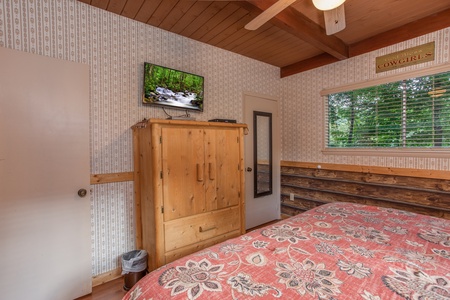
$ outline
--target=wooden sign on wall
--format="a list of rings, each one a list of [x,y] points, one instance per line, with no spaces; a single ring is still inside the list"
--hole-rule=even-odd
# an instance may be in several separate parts
[[[382,56],[376,58],[376,73],[397,69],[403,67],[414,65],[435,60],[435,41],[429,43],[397,52]]]

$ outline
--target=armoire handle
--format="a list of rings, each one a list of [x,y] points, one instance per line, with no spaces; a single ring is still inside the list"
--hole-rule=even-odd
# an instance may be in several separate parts
[[[202,228],[200,225],[199,230],[199,232],[205,232],[210,231],[216,229],[218,228],[215,226],[208,228],[204,229],[206,228]]]
[[[202,182],[204,179],[203,165],[197,163],[197,181]]]

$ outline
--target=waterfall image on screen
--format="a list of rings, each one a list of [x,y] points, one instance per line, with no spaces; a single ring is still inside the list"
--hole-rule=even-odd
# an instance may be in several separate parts
[[[165,106],[173,108],[203,111],[204,77],[181,71],[160,66],[148,63],[144,63],[144,86],[143,103],[146,104]]]

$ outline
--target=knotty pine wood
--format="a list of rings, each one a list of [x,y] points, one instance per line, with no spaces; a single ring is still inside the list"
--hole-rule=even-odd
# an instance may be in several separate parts
[[[142,249],[143,245],[142,244],[142,230],[141,207],[141,194],[140,173],[139,160],[134,159],[134,166],[133,164],[134,171],[133,175],[134,183],[134,194],[135,228],[135,245],[136,249]],[[137,157],[139,154],[139,135],[133,133],[133,157]]]
[[[133,181],[134,176],[133,172],[122,172],[118,173],[98,174],[91,174],[90,179],[90,183],[91,185],[98,184],[113,183],[118,182]]]
[[[166,236],[165,241],[165,245],[166,251],[171,251],[177,249],[179,249],[191,244],[195,240],[200,242],[234,231],[240,231],[241,227],[239,215],[240,213],[240,206],[235,205],[228,208],[217,210],[176,219],[165,223],[166,230],[165,231]],[[200,227],[200,232],[198,231]]]
[[[157,154],[161,161],[162,178],[163,182],[162,188],[161,203],[164,203],[164,222],[204,212],[206,211],[205,192],[205,185],[206,181],[204,171],[204,159],[205,155],[204,140],[204,132],[202,127],[173,127],[169,126],[156,129],[151,133],[157,135],[157,139],[162,138],[162,147],[157,146],[153,146],[155,150],[160,149]],[[198,145],[193,147],[190,145]]]
[[[446,179],[433,178],[448,175],[446,171],[414,170],[344,165],[320,164],[321,168],[317,169],[318,164],[306,163],[284,162],[281,169],[281,206],[282,214],[289,215],[294,215],[320,205],[332,202],[351,202],[398,209],[450,219],[450,181]],[[294,200],[290,200],[290,193],[294,194]],[[412,174],[416,176],[407,176],[403,174]]]
[[[211,241],[218,242],[245,232],[245,206],[243,152],[243,140],[245,124],[241,124],[152,119],[143,121],[133,126],[133,134],[138,145],[134,154],[138,169],[134,172],[139,175],[139,180],[135,182],[135,188],[140,190],[140,210],[142,225],[142,246],[149,254],[148,267],[152,270],[166,263],[171,259],[188,253],[193,249],[199,250],[209,245]],[[167,235],[174,235],[170,230],[172,225],[179,222],[186,225],[176,235],[175,246],[169,247],[168,242],[175,240]],[[190,222],[195,215],[199,216],[194,227]],[[211,231],[204,231],[199,228],[211,228]],[[224,215],[236,217],[234,221]],[[218,216],[219,221],[208,216]],[[220,220],[229,220],[227,225]]]

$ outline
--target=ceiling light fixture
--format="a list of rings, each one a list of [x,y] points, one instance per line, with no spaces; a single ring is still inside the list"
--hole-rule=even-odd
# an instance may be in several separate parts
[[[312,0],[312,1],[314,5],[317,9],[325,11],[333,9],[338,7],[344,3],[346,1],[344,0]]]

